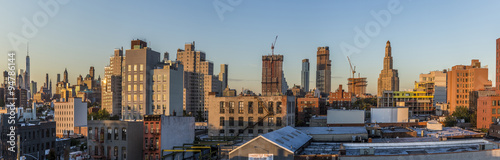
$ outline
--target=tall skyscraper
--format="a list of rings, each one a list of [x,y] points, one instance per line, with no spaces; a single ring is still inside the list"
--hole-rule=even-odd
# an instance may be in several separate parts
[[[133,40],[131,43],[131,49],[125,51],[126,52],[123,69],[122,92],[122,118],[128,120],[142,120],[143,115],[152,113],[152,91],[151,86],[153,82],[151,70],[155,68],[153,67],[160,62],[160,53],[153,50],[147,46],[147,43],[141,40]]]
[[[390,41],[387,41],[385,51],[384,64],[383,69],[379,75],[378,82],[377,96],[382,98],[383,91],[399,91],[399,83],[398,70],[394,69],[393,68],[393,60],[391,52],[391,48]]]
[[[329,57],[329,48],[330,47],[327,46],[323,47],[318,47],[317,50],[317,62],[316,83],[316,87],[323,95],[327,95],[330,93],[331,89],[331,61]]]
[[[497,39],[496,40],[496,78],[495,76],[496,80],[496,91],[499,95],[500,93],[500,38],[499,38]]]
[[[223,90],[227,88],[228,86],[228,65],[226,64],[221,64],[220,66],[219,81],[221,81],[221,90]],[[221,92],[220,94],[222,94]]]
[[[122,112],[122,75],[123,71],[122,68],[124,60],[123,53],[123,49],[114,49],[114,55],[110,59],[110,64],[104,68],[104,78],[101,83],[101,94],[102,108],[107,110],[111,116],[117,115],[121,117],[122,115],[121,110]]]
[[[92,65],[89,70],[89,73],[91,80],[94,80],[95,76],[94,78],[95,74],[95,69]]]
[[[60,74],[58,72],[57,77],[57,83],[61,82],[60,81]]]
[[[27,47],[26,63],[26,68],[24,80],[25,87],[29,92],[30,90],[30,82],[31,84],[30,75],[30,62],[29,51],[29,47]]]
[[[303,59],[302,62],[301,79],[301,86],[303,91],[308,92],[309,90],[309,76],[310,66],[309,59]]]
[[[48,90],[49,86],[48,88],[49,84],[49,77],[48,73],[46,73],[46,77],[45,84],[44,83],[45,88],[47,88]]]
[[[263,55],[262,58],[262,95],[267,96],[283,95],[286,91],[285,87],[286,83],[284,78],[282,66],[283,66],[283,55]]]
[[[223,91],[219,87],[221,86],[220,81],[213,74],[213,63],[206,60],[206,54],[203,52],[195,50],[195,42],[191,43],[185,44],[185,50],[179,49],[177,51],[177,61],[182,63],[184,67],[184,99],[183,106],[187,113],[191,113],[193,115],[198,115],[199,112],[201,112],[204,119],[208,118],[208,103],[204,103],[208,101],[208,93],[213,92],[219,93]],[[198,122],[201,119],[197,119]]]

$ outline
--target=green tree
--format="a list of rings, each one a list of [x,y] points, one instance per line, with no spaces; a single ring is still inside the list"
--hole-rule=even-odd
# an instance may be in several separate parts
[[[471,122],[472,127],[477,127],[477,113],[475,110],[474,112],[470,114],[470,119],[469,117],[470,120],[470,124]]]
[[[444,122],[446,127],[451,127],[456,126],[457,122],[457,121],[454,117],[450,116],[448,116],[445,118],[445,122]]]
[[[103,110],[100,110],[96,113],[89,113],[88,116],[88,120],[91,120],[93,117],[93,120],[109,120],[111,118],[109,112],[106,111],[106,109],[101,109]]]
[[[471,117],[469,116],[471,115],[468,110],[469,109],[463,106],[458,106],[453,113],[452,116],[456,117],[458,119],[464,119],[466,123],[470,122]]]

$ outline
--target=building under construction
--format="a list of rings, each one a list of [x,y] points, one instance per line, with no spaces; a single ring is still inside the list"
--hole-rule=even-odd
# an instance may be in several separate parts
[[[363,78],[348,78],[348,92],[353,94],[357,97],[359,97],[364,98],[366,93],[367,79],[366,77],[361,77]]]

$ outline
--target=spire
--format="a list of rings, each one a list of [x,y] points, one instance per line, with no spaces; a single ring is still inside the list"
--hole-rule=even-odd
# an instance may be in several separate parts
[[[29,41],[27,44],[27,57],[29,57]]]
[[[389,39],[386,44],[386,52],[385,56],[387,57],[391,57],[392,56],[391,53],[391,45]]]

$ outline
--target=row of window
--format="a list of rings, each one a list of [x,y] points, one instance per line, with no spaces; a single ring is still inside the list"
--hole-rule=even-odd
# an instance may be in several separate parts
[[[219,110],[220,108],[220,113],[223,114],[226,112],[226,106],[229,113],[233,114],[235,111],[235,102],[233,101],[228,102],[220,101]],[[245,102],[241,101],[239,102],[238,103],[238,113],[241,114],[245,114],[244,103]],[[253,114],[254,112],[253,102],[248,102],[247,105],[247,114]],[[270,113],[274,113],[274,105],[273,107],[274,102],[268,102],[268,106],[267,111]],[[276,114],[281,114],[282,112],[281,102],[276,102]],[[264,110],[262,102],[259,102],[258,105],[258,114],[263,114],[264,112]]]
[[[143,80],[143,76],[141,73],[138,78],[138,75],[133,75],[133,79],[132,80],[132,75],[128,75],[127,78],[128,82],[132,82],[137,81],[142,82]]]
[[[132,91],[132,87],[133,89],[133,91],[143,91],[143,84],[139,84],[141,85],[128,85],[128,91]]]
[[[133,65],[128,65],[128,71],[132,71],[132,67],[133,67],[133,71],[137,71],[138,67],[137,63],[136,65],[131,66]],[[144,68],[142,63],[141,65],[140,63],[139,67],[139,71],[143,71]]]
[[[106,141],[107,140],[118,140],[120,139],[119,132],[120,132],[119,128],[116,127],[113,129],[110,127],[109,126],[105,132],[105,130],[102,126],[100,129],[97,127],[96,126],[94,130],[91,126],[89,129],[88,127],[88,138],[92,140],[95,140],[104,141],[106,136]],[[122,128],[121,131],[121,140],[126,141],[127,131],[127,129],[126,128]],[[105,134],[106,131],[106,135]]]
[[[160,143],[159,144],[159,139],[158,137],[154,138],[153,137],[148,140],[148,139],[146,136],[144,143],[145,146],[144,146],[146,150],[149,149],[151,149],[148,147],[151,147],[152,150],[153,148],[155,149],[159,149]]]
[[[89,152],[91,152],[90,155],[103,156],[104,156],[104,153],[107,153],[107,154],[108,159],[118,160],[119,159],[118,154],[119,156],[118,147],[119,146],[115,146],[114,145],[113,150],[111,150],[111,146],[108,146],[106,152],[104,151],[105,147],[103,146],[93,146],[89,145]],[[121,148],[122,158],[120,159],[125,160],[126,160],[127,156],[126,147],[123,147]],[[113,153],[113,156],[111,156],[111,153]]]
[[[269,126],[274,126],[274,125],[278,126],[282,126],[282,119],[281,117],[277,117],[276,120],[276,124],[274,124],[274,117],[268,117],[267,124]],[[234,117],[229,117],[228,122],[228,126],[235,126],[235,122]],[[252,117],[248,117],[247,122],[249,127],[250,126],[254,126],[254,118]],[[243,117],[238,117],[238,126],[244,126],[244,124],[245,122]],[[225,126],[226,124],[226,122],[225,117],[220,117],[220,126]],[[264,126],[262,117],[258,117],[257,125],[260,126]]]
[[[127,95],[127,100],[130,101],[143,101],[144,99],[143,94],[139,94],[139,100],[137,94],[135,94],[134,93],[133,98],[132,100],[132,95],[128,94],[130,95]]]
[[[219,130],[219,134],[222,136],[226,135],[225,134],[225,130],[223,129],[221,130]],[[254,129],[247,129],[247,133],[249,134],[253,134],[254,133]],[[262,129],[258,129],[257,132],[257,134],[263,134],[264,132],[264,130]],[[233,129],[229,129],[228,132],[230,134],[234,134],[235,132],[235,130]],[[241,134],[245,134],[243,129],[238,129],[238,133]],[[273,132],[273,129],[268,129],[268,133],[271,132]]]
[[[160,127],[159,122],[150,122],[152,123],[145,122],[144,127],[145,132],[143,133],[147,133],[146,134],[150,132],[151,133],[155,133],[156,130],[156,133],[160,133]],[[150,130],[147,129],[150,128]]]

